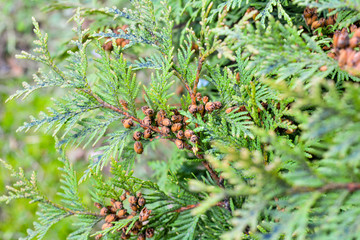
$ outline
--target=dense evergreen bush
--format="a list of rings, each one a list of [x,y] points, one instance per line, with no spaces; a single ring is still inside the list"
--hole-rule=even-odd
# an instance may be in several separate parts
[[[5,202],[25,198],[38,205],[38,218],[26,239],[46,239],[46,233],[51,226],[76,215],[76,228],[67,239],[146,239],[360,239],[360,90],[358,82],[360,32],[357,28],[360,17],[360,9],[356,0],[283,1],[279,0],[187,1],[167,1],[133,0],[130,8],[120,9],[113,7],[99,9],[77,8],[73,18],[75,37],[71,41],[66,61],[54,61],[48,49],[48,35],[42,32],[34,19],[37,46],[32,53],[23,52],[17,57],[37,61],[45,66],[34,75],[34,84],[27,83],[9,99],[24,97],[37,90],[50,87],[64,89],[63,98],[54,98],[52,106],[20,127],[19,131],[42,129],[53,133],[63,167],[59,173],[62,185],[58,192],[63,200],[57,203],[48,198],[45,190],[39,189],[35,172],[30,176],[3,161],[4,166],[9,169],[17,180],[0,199]],[[85,172],[77,173],[66,156],[67,150],[75,147],[95,149]],[[140,166],[146,164],[153,169],[152,176],[140,176],[136,174]],[[78,193],[83,183],[88,181],[92,184],[87,196]],[[156,161],[161,158],[155,150],[163,149],[165,144],[166,160]],[[85,203],[90,196],[95,207]],[[58,4],[57,8],[72,7]],[[110,175],[105,169],[111,165]]]

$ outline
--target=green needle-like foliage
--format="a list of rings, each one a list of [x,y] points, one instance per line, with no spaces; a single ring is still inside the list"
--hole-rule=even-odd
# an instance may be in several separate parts
[[[5,203],[21,198],[29,199],[31,203],[38,203],[38,216],[26,239],[46,239],[46,233],[51,226],[68,217],[76,216],[74,228],[68,239],[173,239],[360,239],[360,91],[357,67],[360,38],[359,28],[360,10],[357,1],[322,0],[316,1],[249,0],[215,1],[159,1],[137,0],[131,2],[131,7],[123,9],[106,6],[100,9],[78,8],[71,19],[75,26],[67,59],[59,62],[52,58],[48,46],[49,36],[40,31],[38,22],[33,20],[36,37],[34,53],[22,52],[19,58],[40,62],[43,66],[34,77],[34,84],[24,83],[24,89],[16,92],[9,100],[28,96],[43,88],[63,88],[54,98],[51,106],[19,127],[19,131],[40,130],[54,134],[63,165],[59,173],[59,203],[50,200],[38,185],[35,172],[29,179],[22,169],[16,170],[6,162],[2,161],[16,181],[0,199]],[[79,147],[92,151],[85,170],[77,173],[66,156],[69,149]],[[309,24],[306,10],[317,14],[312,22],[331,17],[336,20],[331,24]],[[86,180],[92,183],[83,195],[79,189]],[[97,26],[107,20],[117,26]],[[85,23],[85,19],[97,18],[103,21]],[[97,211],[87,205],[90,201],[101,210]],[[342,28],[352,29],[349,39]],[[353,64],[354,69],[345,68],[344,63]]]

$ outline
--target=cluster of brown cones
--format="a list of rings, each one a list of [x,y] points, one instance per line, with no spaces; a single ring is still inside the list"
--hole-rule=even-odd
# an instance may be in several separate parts
[[[318,28],[335,24],[337,17],[338,14],[332,15],[326,18],[322,18],[318,19],[318,15],[317,10],[316,8],[312,8],[306,7],[303,14],[306,24],[311,27],[312,30],[314,30]],[[333,11],[333,9],[328,9],[329,13]]]
[[[106,42],[102,46],[104,50],[108,51],[112,51],[113,49],[113,45],[112,38],[106,38]],[[122,48],[127,45],[130,41],[131,40],[121,38],[117,38],[115,41],[115,42],[117,46],[121,46]],[[118,27],[115,29],[113,29],[113,32],[117,34],[120,34],[119,29],[123,30],[126,34],[127,31],[125,30],[129,27],[126,25],[121,26],[123,27]]]
[[[360,75],[360,51],[356,50],[359,46],[360,42],[360,30],[354,24],[350,28],[350,33],[345,27],[341,31],[339,30],[335,31],[333,38],[333,48],[329,54],[328,52],[328,56],[338,61],[339,66],[347,71],[353,75]],[[351,33],[352,37],[350,38]]]
[[[122,228],[116,230],[119,232],[122,232],[121,239],[129,239],[131,236],[131,234],[136,235],[138,240],[144,240],[147,238],[152,238],[154,235],[154,228],[146,228],[146,222],[151,214],[151,210],[149,210],[145,207],[146,201],[140,192],[135,196],[131,196],[129,192],[125,192],[119,199],[121,200],[111,199],[111,205],[107,206],[103,206],[99,203],[95,203],[95,206],[100,209],[100,215],[105,217],[105,222],[102,226],[102,230],[113,227],[115,222],[120,220],[127,219],[131,219],[138,215],[139,219],[132,226],[130,230],[129,229],[131,222]],[[127,209],[125,208],[123,202],[127,199],[127,195],[130,195],[128,199],[130,205],[131,213],[129,214]],[[102,238],[103,234],[99,234],[94,238],[98,240]]]
[[[360,53],[357,48],[359,47],[360,41],[360,30],[356,25],[352,24],[349,28],[350,32],[345,27],[341,30],[336,30],[333,35],[333,40],[332,49],[328,52],[328,56],[338,61],[339,66],[351,74],[356,76],[360,76]],[[327,18],[322,18],[318,19],[317,8],[312,8],[306,7],[303,15],[308,26],[311,26],[311,29],[314,30],[318,28],[335,24],[337,19],[337,14],[332,15]],[[327,71],[327,66],[322,66],[319,71]],[[326,51],[330,49],[327,45],[322,48]],[[335,9],[328,9],[329,14]]]
[[[156,112],[152,109],[144,105],[141,109],[145,116],[141,121],[141,125],[145,131],[135,131],[132,138],[135,140],[134,147],[135,152],[139,154],[143,153],[143,145],[141,141],[144,139],[151,140],[158,135],[167,137],[173,141],[179,149],[191,149],[196,154],[198,151],[197,144],[199,140],[199,136],[194,133],[195,132],[188,128],[189,122],[187,122],[188,118],[185,116],[181,115],[178,109],[173,109],[169,115],[163,110]],[[199,114],[203,117],[207,114],[221,108],[222,104],[219,102],[210,102],[207,96],[202,97],[200,93],[196,93],[197,104],[189,105],[188,110],[192,115]],[[124,128],[130,128],[135,126],[135,122],[130,118],[122,120]],[[126,109],[126,102],[122,101],[121,103],[124,109]]]

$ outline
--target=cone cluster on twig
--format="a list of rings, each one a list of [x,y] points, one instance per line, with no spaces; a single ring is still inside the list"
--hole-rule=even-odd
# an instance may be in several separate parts
[[[351,74],[356,76],[360,76],[360,53],[358,49],[360,42],[360,29],[355,25],[353,24],[349,27],[350,33],[346,27],[341,30],[336,30],[333,35],[333,40],[332,49],[327,46],[323,46],[323,50],[331,50],[328,52],[328,56],[338,61],[339,66],[343,69],[347,71]],[[322,18],[318,19],[318,14],[316,8],[312,8],[306,7],[303,14],[306,24],[311,27],[312,31],[318,28],[335,24],[337,19],[338,14],[337,13],[326,18]],[[324,66],[320,67],[319,71],[326,71],[328,66]],[[335,9],[328,9],[329,14]]]
[[[359,76],[360,74],[360,52],[358,48],[360,43],[360,29],[353,25],[350,28],[350,34],[346,28],[343,28],[340,32],[340,30],[335,31],[333,38],[333,48],[328,54],[328,56],[338,61],[339,66],[347,71],[351,74]],[[349,36],[352,35],[352,37]]]
[[[326,18],[318,18],[317,8],[312,8],[306,7],[303,14],[305,21],[306,24],[310,27],[311,27],[311,30],[315,30],[321,27],[333,25],[336,23],[337,16],[338,14],[337,13]],[[333,11],[333,9],[328,9],[328,11],[329,13]]]
[[[130,222],[125,226],[116,230],[121,233],[121,239],[129,239],[131,236],[131,234],[138,236],[137,240],[144,240],[147,238],[152,238],[154,234],[154,229],[146,227],[147,221],[152,211],[145,207],[146,201],[140,192],[135,196],[131,195],[128,191],[121,196],[119,200],[111,199],[111,204],[107,206],[103,206],[99,203],[94,204],[100,211],[100,215],[104,217],[105,222],[102,226],[102,230],[113,227],[116,222],[125,219],[130,219],[135,217],[139,218],[132,226],[129,231]],[[124,202],[127,198],[127,195],[129,195],[128,199],[130,206],[131,211],[128,211],[124,206]],[[98,240],[102,238],[103,234],[99,234],[94,238]]]
[[[147,106],[143,106],[141,109],[145,116],[143,119],[140,119],[140,126],[145,130],[141,131],[135,131],[133,134],[133,139],[135,140],[134,147],[135,152],[139,154],[143,153],[143,146],[142,141],[147,140],[151,140],[158,136],[166,137],[173,141],[179,149],[192,149],[195,154],[197,153],[198,149],[196,145],[199,141],[199,136],[194,133],[188,126],[191,123],[187,122],[188,118],[179,112],[180,109],[174,109],[168,114],[163,110],[155,111]],[[221,108],[222,106],[221,102],[209,102],[209,98],[206,96],[202,97],[200,93],[196,93],[196,104],[193,104],[188,107],[189,112],[194,115],[199,114],[203,117],[208,113],[212,113],[214,111]],[[126,128],[132,128],[135,124],[132,118],[122,119],[123,126]],[[128,105],[122,101],[121,104],[123,107]]]

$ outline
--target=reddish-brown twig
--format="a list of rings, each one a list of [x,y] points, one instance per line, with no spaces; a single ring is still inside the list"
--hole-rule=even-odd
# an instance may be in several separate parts
[[[194,96],[193,95],[192,91],[190,87],[185,80],[181,75],[176,69],[177,68],[173,67],[174,73],[180,80],[184,85],[188,92],[189,92],[190,96]]]
[[[174,212],[178,212],[178,213],[193,209],[199,206],[201,204],[199,203],[195,203],[197,204],[193,204],[183,207],[182,207],[178,209],[174,210]],[[215,206],[225,207],[225,206],[224,202],[219,202],[215,204],[217,205]]]
[[[51,205],[56,208],[68,212],[69,215],[89,215],[99,217],[103,217],[103,216],[97,213],[82,211],[73,210],[62,206],[55,203],[47,199],[43,199],[43,201],[50,205]]]
[[[199,84],[200,74],[202,69],[203,61],[206,59],[202,56],[199,57],[199,58],[197,70],[193,88],[192,93],[192,97],[191,95],[192,100],[192,104],[196,104],[196,97],[198,82]]]
[[[219,187],[224,188],[223,182],[222,180],[217,174],[206,160],[205,160],[201,162],[203,163],[202,164],[206,169],[209,173],[211,177],[216,183]],[[200,154],[195,154],[195,156],[199,159],[204,159],[204,155]],[[185,144],[185,148],[191,151],[192,149],[191,145],[187,144]],[[177,140],[175,139],[171,139],[169,138],[170,141],[174,142]]]
[[[174,212],[178,212],[179,213],[185,211],[190,210],[199,206],[199,203],[195,204],[193,204],[183,207],[180,208],[175,210]]]
[[[209,173],[211,177],[216,183],[219,187],[224,188],[224,186],[222,182],[220,177],[219,177],[215,171],[211,166],[208,161],[204,160],[203,162],[202,160],[202,165],[206,168]],[[197,155],[197,158],[202,159],[204,159],[204,156],[202,155]]]
[[[96,99],[104,108],[107,108],[119,113],[129,118],[138,123],[139,123],[140,126],[144,128],[148,128],[157,133],[161,134],[160,129],[154,126],[150,125],[144,125],[141,120],[131,115],[127,112],[120,109],[108,103],[103,100],[96,94],[90,90],[88,89],[80,89],[84,92],[90,95]]]
[[[330,183],[317,188],[311,187],[296,187],[290,190],[289,192],[290,194],[299,193],[311,192],[314,191],[325,192],[343,189],[347,190],[350,192],[352,192],[360,190],[360,183]]]

